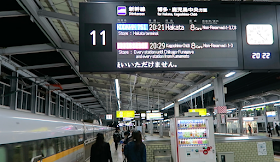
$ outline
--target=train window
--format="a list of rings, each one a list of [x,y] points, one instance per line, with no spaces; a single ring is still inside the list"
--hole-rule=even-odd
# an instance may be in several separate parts
[[[54,139],[47,139],[48,145],[48,152],[47,156],[52,156],[50,155],[56,154],[55,145]]]
[[[45,158],[47,156],[47,152],[46,141],[45,140],[41,140],[39,143],[39,147],[40,153],[42,153]]]
[[[74,147],[74,139],[73,141],[74,137],[75,136],[68,136],[68,142],[69,140],[68,144],[69,142],[69,147],[72,148]]]
[[[70,143],[69,145],[70,142],[68,137],[63,137],[65,141],[66,149],[66,150],[70,148]]]
[[[0,149],[0,161],[3,162],[7,162],[7,151],[5,147],[3,146],[1,146]]]
[[[75,146],[78,146],[78,135],[76,135],[75,134],[74,139]]]
[[[61,137],[60,139],[62,148],[62,151],[65,151],[66,149],[66,138],[65,137]]]
[[[55,144],[56,153],[58,153],[62,151],[61,147],[62,149],[61,144],[60,138],[56,138],[54,139],[53,140],[53,141]]]
[[[26,147],[27,145],[28,157],[28,161],[31,161],[32,158],[39,155],[37,155],[36,142],[34,141],[31,142],[27,142],[26,145],[27,143]]]
[[[15,144],[13,147],[14,151],[13,149],[13,161],[20,162],[24,162],[23,149],[23,148],[22,144]]]

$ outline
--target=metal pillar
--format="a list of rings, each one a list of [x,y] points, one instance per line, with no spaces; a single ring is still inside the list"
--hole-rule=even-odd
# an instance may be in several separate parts
[[[146,125],[145,120],[142,120],[142,134],[144,138],[142,139],[145,139],[145,137]]]
[[[159,132],[160,138],[163,138],[163,123],[161,119],[160,122],[160,128]]]
[[[55,116],[59,118],[60,116],[60,97],[58,93],[56,96],[56,103],[55,112]]]
[[[174,106],[174,117],[179,117],[179,103],[176,99]]]
[[[64,108],[63,112],[64,110],[64,114],[63,118],[66,119],[67,117],[67,102],[68,102],[66,98],[64,98]]]
[[[45,105],[45,113],[48,117],[51,113],[50,112],[50,107],[51,93],[47,88],[46,90]]]
[[[37,93],[38,85],[37,87],[36,83],[33,82],[32,84],[31,93],[31,113],[36,113],[37,103]]]
[[[13,79],[11,79],[10,84],[11,88],[10,86],[11,89],[9,90],[13,93],[10,96],[10,109],[15,110],[17,109],[17,96],[18,92],[17,94],[18,82],[18,73],[16,72],[12,72],[12,75]]]
[[[243,135],[243,116],[242,111],[241,111],[244,104],[243,103],[239,105],[241,106],[239,106],[237,112],[238,110],[239,117],[239,121],[240,135]]]
[[[70,101],[69,115],[69,119],[72,120],[73,120],[73,114],[74,116],[73,111],[73,100]]]
[[[266,114],[266,107],[265,105],[264,109],[265,123],[266,134],[267,132],[268,134],[267,130],[268,120],[268,118]],[[273,125],[270,125],[271,128],[273,128]]]
[[[214,81],[214,87],[215,101],[215,105],[218,106],[225,106],[225,97],[224,93],[223,78],[220,76],[218,76]],[[217,132],[222,133],[226,133],[227,128],[226,127],[226,123],[223,123],[222,125],[221,115],[219,114],[215,115],[217,116]],[[226,119],[225,120],[226,122]]]
[[[150,131],[150,136],[153,136],[153,120],[150,120],[150,126],[149,133]]]

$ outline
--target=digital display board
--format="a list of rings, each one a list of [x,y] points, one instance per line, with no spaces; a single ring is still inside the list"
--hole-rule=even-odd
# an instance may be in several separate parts
[[[267,117],[275,117],[276,115],[276,111],[269,111],[271,112],[266,112]]]
[[[240,3],[233,4],[234,2],[220,4],[212,2],[191,2],[185,3],[161,2],[154,2],[149,2],[134,3],[126,2],[101,2],[80,3],[79,22],[80,27],[79,50],[79,67],[81,73],[122,72],[158,72],[171,71],[204,70],[274,70],[280,69],[279,46],[278,35],[280,28],[280,9],[279,5],[271,3],[262,3],[262,5],[256,5],[253,3],[244,4]]]
[[[112,114],[106,114],[106,120],[112,120]]]
[[[239,6],[231,5],[214,5],[202,3],[182,5],[183,4],[165,3],[160,4],[152,3],[124,3],[120,2],[98,3],[80,3],[80,72],[116,72],[153,71],[185,70],[198,69],[240,69],[242,67],[241,44],[238,44],[237,38],[241,37],[240,24]]]
[[[116,111],[116,118],[134,118],[135,116],[135,111],[133,110],[123,110],[121,111]]]
[[[162,117],[162,113],[146,113],[146,120],[157,120],[164,119]]]

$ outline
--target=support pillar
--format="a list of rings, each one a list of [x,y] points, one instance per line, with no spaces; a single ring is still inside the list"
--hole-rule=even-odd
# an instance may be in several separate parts
[[[163,138],[163,123],[161,119],[160,122],[160,127],[159,132],[160,138]]]
[[[240,135],[243,135],[243,116],[242,111],[241,111],[244,104],[243,103],[238,107],[238,111],[237,109],[239,115],[238,118],[239,116],[239,121]]]
[[[60,97],[58,93],[56,96],[56,103],[55,112],[55,116],[59,118],[60,116]]]
[[[268,134],[267,130],[268,120],[268,118],[266,114],[266,107],[265,105],[264,109],[265,123],[266,134],[267,132]],[[273,125],[270,125],[271,128],[274,128]]]
[[[150,136],[153,136],[153,120],[150,120],[150,129],[149,127]]]
[[[174,106],[174,117],[179,117],[179,104],[178,100],[176,100]]]
[[[63,101],[64,105],[64,109],[63,110],[64,113],[63,116],[64,114],[63,118],[66,119],[67,117],[67,102],[68,102],[66,98],[64,98],[64,103]]]
[[[222,76],[218,76],[214,81],[214,89],[215,99],[215,103],[216,107],[220,106],[224,106],[226,105],[225,102],[224,88],[223,84],[223,80]],[[226,127],[226,123],[222,123],[221,114],[216,114],[217,118],[217,132],[220,133],[226,133],[227,128]],[[226,116],[224,117],[226,118]],[[224,120],[226,121],[226,119]]]
[[[142,134],[144,138],[142,139],[145,139],[145,137],[146,125],[145,120],[142,120]]]
[[[48,117],[51,113],[50,106],[51,95],[51,92],[48,90],[49,88],[48,86],[48,89],[47,88],[46,90],[45,105],[45,113]]]
[[[10,81],[10,87],[11,89],[9,90],[13,93],[10,95],[10,109],[15,110],[17,109],[17,96],[18,92],[17,94],[18,84],[18,73],[16,72],[12,72],[12,79]]]
[[[38,85],[37,87],[36,83],[33,82],[32,84],[31,93],[31,113],[36,113],[37,103],[37,93]]]
[[[73,100],[70,101],[69,115],[69,119],[72,120],[73,120],[73,114],[74,116],[73,109]]]

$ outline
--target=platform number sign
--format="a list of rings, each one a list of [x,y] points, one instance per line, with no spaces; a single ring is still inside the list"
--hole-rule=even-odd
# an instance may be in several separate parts
[[[112,25],[110,24],[86,24],[85,27],[85,35],[86,41],[85,48],[86,46],[86,51],[91,52],[111,52],[112,50]]]

